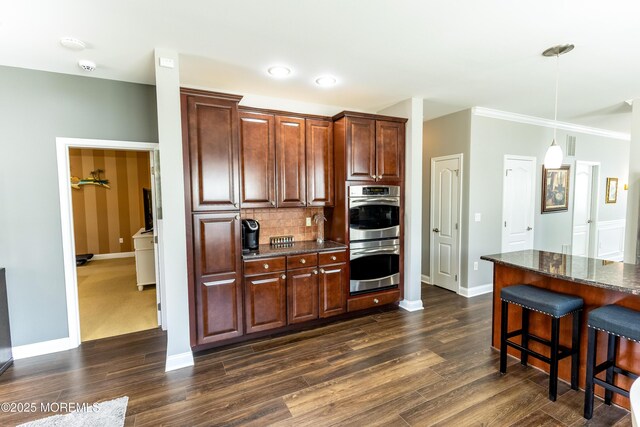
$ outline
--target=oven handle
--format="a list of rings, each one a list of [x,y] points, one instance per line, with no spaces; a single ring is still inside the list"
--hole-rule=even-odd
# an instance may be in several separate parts
[[[353,207],[377,205],[384,205],[400,207],[400,203],[399,198],[393,198],[378,197],[374,198],[349,198],[349,207]]]
[[[350,260],[351,260],[371,255],[380,254],[391,254],[398,255],[400,254],[399,247],[393,246],[395,247],[387,247],[367,249],[352,250],[350,254]]]

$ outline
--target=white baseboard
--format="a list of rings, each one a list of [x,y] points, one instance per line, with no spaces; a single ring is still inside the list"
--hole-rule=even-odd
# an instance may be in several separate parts
[[[174,355],[167,355],[165,370],[167,372],[187,367],[194,365],[194,361],[192,352],[191,351],[187,352]]]
[[[421,274],[421,282],[428,284],[432,284],[429,276],[423,274],[422,276]]]
[[[424,309],[422,300],[410,300],[402,299],[404,300],[400,301],[399,306],[403,309],[410,312],[422,310]]]
[[[488,284],[468,288],[461,287],[459,294],[465,297],[469,298],[493,292],[493,284]]]
[[[132,252],[123,252],[119,253],[96,254],[95,254],[92,259],[93,260],[103,260],[108,259],[125,258],[134,257],[136,253]]]
[[[64,351],[71,349],[76,347],[71,342],[70,337],[41,342],[25,345],[12,347],[12,352],[14,360],[24,359],[26,358]]]

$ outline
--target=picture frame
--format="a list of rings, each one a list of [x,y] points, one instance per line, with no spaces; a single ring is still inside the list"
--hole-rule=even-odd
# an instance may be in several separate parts
[[[605,203],[612,204],[617,202],[618,184],[618,177],[608,177],[606,181],[606,190]]]
[[[568,211],[569,197],[570,173],[570,165],[562,165],[560,168],[548,169],[543,166],[542,173],[542,213],[551,213]]]

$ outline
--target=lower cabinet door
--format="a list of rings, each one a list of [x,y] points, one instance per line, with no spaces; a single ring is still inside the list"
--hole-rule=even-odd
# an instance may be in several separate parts
[[[197,319],[197,344],[206,344],[236,337],[243,335],[243,329],[241,313],[241,306],[237,303],[241,301],[239,280],[236,274],[229,274],[224,276],[201,278],[197,284],[198,290],[197,308],[198,312]]]
[[[318,318],[318,271],[317,267],[313,267],[304,269],[288,270],[287,275],[288,314],[288,323],[293,324],[313,320]]]
[[[346,264],[338,264],[334,265],[324,266],[319,269],[319,296],[320,300],[319,317],[324,318],[344,313],[346,312],[346,294],[348,287],[348,281]]]
[[[245,314],[246,332],[251,333],[281,327],[287,325],[286,316],[287,312],[286,301],[286,274],[283,272],[253,276],[245,276]]]

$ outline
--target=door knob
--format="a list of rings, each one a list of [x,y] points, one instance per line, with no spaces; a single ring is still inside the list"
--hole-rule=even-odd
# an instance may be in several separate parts
[[[532,229],[532,227],[528,226],[526,230],[529,231],[533,230]]]
[[[438,233],[440,231],[439,228],[437,228],[437,227],[432,230],[432,231]]]

